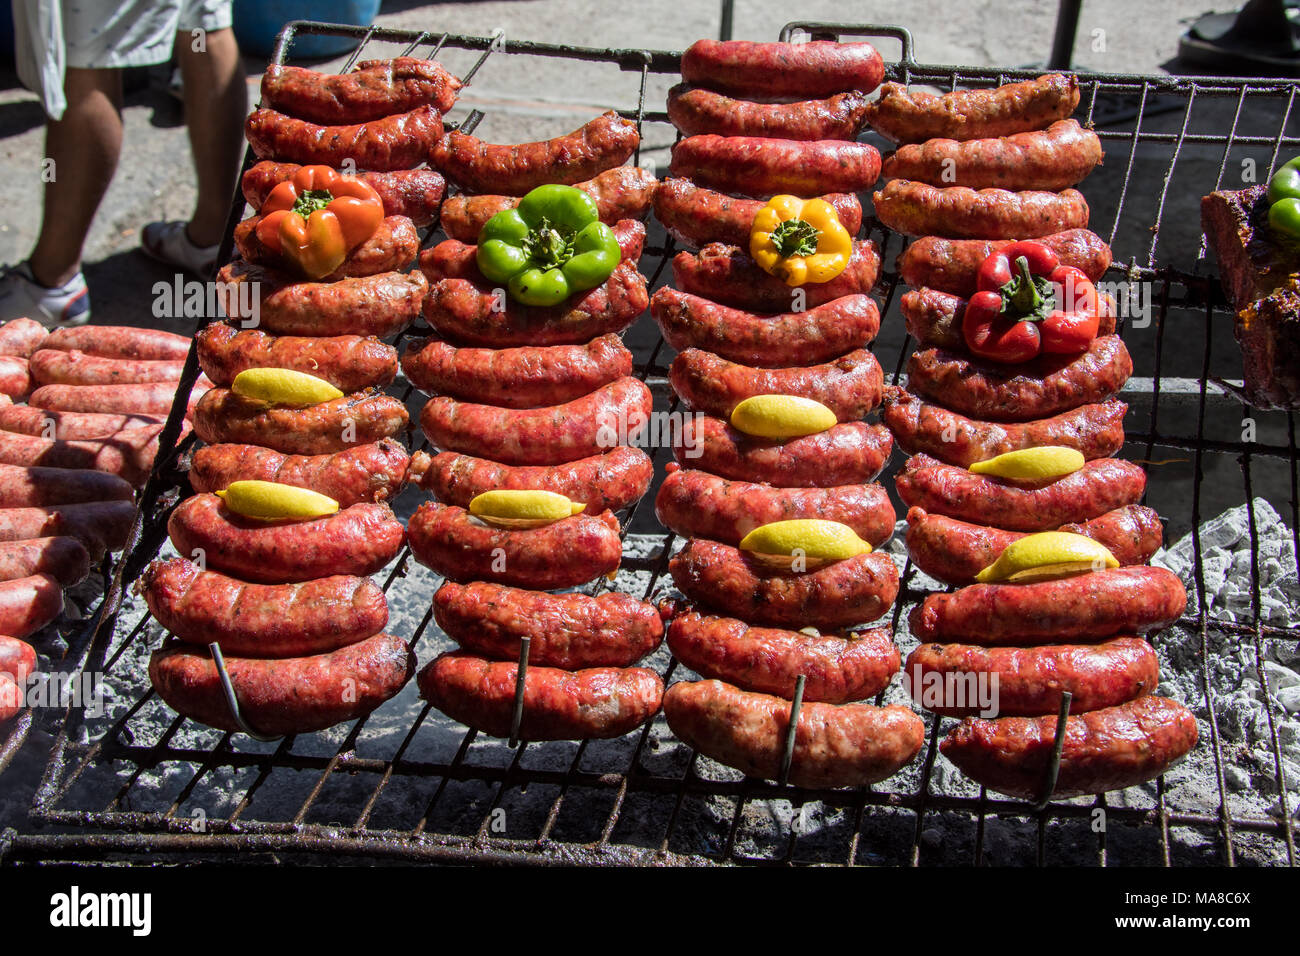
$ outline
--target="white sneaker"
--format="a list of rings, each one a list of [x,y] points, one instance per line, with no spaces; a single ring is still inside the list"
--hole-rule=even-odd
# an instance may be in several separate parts
[[[144,226],[141,235],[141,248],[149,256],[163,263],[189,271],[204,279],[208,279],[213,272],[219,247],[218,243],[207,247],[199,247],[190,240],[187,233],[187,223],[182,220],[152,222]]]
[[[89,320],[91,312],[88,290],[83,274],[79,272],[61,287],[47,288],[34,280],[27,261],[0,269],[0,322],[23,317],[39,321],[48,328],[82,325]]]

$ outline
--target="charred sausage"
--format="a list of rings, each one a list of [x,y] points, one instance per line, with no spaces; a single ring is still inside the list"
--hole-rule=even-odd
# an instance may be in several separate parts
[[[443,134],[440,111],[426,104],[406,112],[356,124],[321,125],[298,119],[268,108],[259,108],[250,115],[245,124],[246,139],[258,158],[345,168],[350,164],[354,168],[383,171],[409,169],[422,163]]]
[[[835,139],[810,140],[770,139],[759,136],[724,136],[705,134],[686,137],[673,146],[669,171],[672,176],[687,178],[707,188],[764,198],[777,193],[813,197],[829,192],[855,193],[870,188],[880,176],[881,160],[878,151],[868,144]]]
[[[445,114],[453,107],[462,83],[436,61],[403,56],[387,60],[364,61],[349,73],[330,74],[304,68],[273,63],[266,68],[261,81],[261,92],[264,105],[300,119],[322,124],[342,124],[366,122],[428,105]]]
[[[866,95],[858,91],[838,93],[828,98],[785,103],[760,103],[731,97],[711,90],[680,84],[668,90],[667,111],[670,122],[686,136],[713,134],[731,137],[762,137],[806,141],[829,140],[854,140],[864,121],[868,103]]]
[[[938,138],[968,140],[1007,136],[1043,128],[1070,115],[1079,104],[1078,79],[1074,75],[1047,74],[1031,80],[1002,85],[993,89],[955,91],[941,96],[920,91],[909,93],[902,84],[889,83],[881,87],[880,98],[868,109],[867,122],[878,132],[895,142],[915,143]]]
[[[974,140],[932,139],[920,144],[903,146],[883,159],[882,170],[885,177],[923,182],[936,187],[961,186],[979,189],[993,187],[1006,189],[1058,191],[1075,185],[1087,176],[1102,160],[1102,147],[1097,134],[1082,127],[1073,118],[1056,121],[1046,129],[1013,134],[1008,136]]]
[[[270,335],[257,329],[237,330],[224,323],[214,321],[196,334],[199,363],[205,373],[216,385],[229,386],[239,373],[250,368],[283,368],[315,375],[347,393],[356,392],[372,386],[383,387],[394,381],[398,366],[398,350],[373,336],[348,335],[328,336]]]
[[[704,39],[695,42],[683,53],[681,65],[682,76],[687,83],[749,99],[824,96],[849,90],[871,93],[879,85],[884,73],[883,59],[873,45],[866,42],[843,43],[830,41],[788,42],[719,41]]]
[[[962,186],[935,187],[924,183],[894,179],[881,191],[873,194],[876,216],[890,229],[912,236],[942,236],[961,239],[988,239],[1035,238],[1073,229],[1086,229],[1089,219],[1089,208],[1082,194],[1072,188],[1057,192],[1037,190],[1014,191],[992,188],[977,190]]]
[[[399,435],[409,426],[409,415],[404,405],[393,397],[369,390],[302,408],[271,406],[243,397],[228,389],[216,388],[205,394],[194,411],[195,433],[207,444],[229,443],[259,445],[285,454],[302,455],[330,454]]]
[[[196,492],[213,492],[227,488],[232,482],[240,480],[262,480],[311,489],[336,500],[342,509],[361,502],[383,502],[395,498],[404,484],[410,459],[401,443],[388,437],[374,443],[355,446],[339,452],[316,455],[287,455],[272,449],[249,444],[212,444],[199,449],[194,453],[190,470],[190,483]]]

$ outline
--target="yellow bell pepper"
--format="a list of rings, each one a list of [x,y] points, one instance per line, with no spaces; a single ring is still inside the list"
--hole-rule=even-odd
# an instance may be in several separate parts
[[[750,233],[750,254],[760,268],[791,286],[830,281],[844,271],[852,254],[852,238],[842,224],[834,207],[822,199],[805,200],[791,195],[776,195],[755,216]]]

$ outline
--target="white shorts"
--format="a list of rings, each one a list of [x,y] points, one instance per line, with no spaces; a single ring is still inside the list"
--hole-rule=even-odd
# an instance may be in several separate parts
[[[67,68],[121,68],[154,65],[167,62],[171,58],[177,31],[203,30],[207,32],[230,28],[232,24],[232,0],[125,0],[115,3],[97,2],[93,0],[60,0]]]

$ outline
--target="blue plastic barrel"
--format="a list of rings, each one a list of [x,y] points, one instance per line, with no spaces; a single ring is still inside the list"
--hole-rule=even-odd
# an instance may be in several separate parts
[[[233,7],[233,27],[241,50],[246,53],[269,57],[273,51],[276,37],[285,23],[295,20],[310,20],[367,27],[372,24],[380,9],[380,0],[235,0]],[[343,37],[297,35],[289,49],[292,59],[323,59],[341,55],[358,45],[355,38]]]

